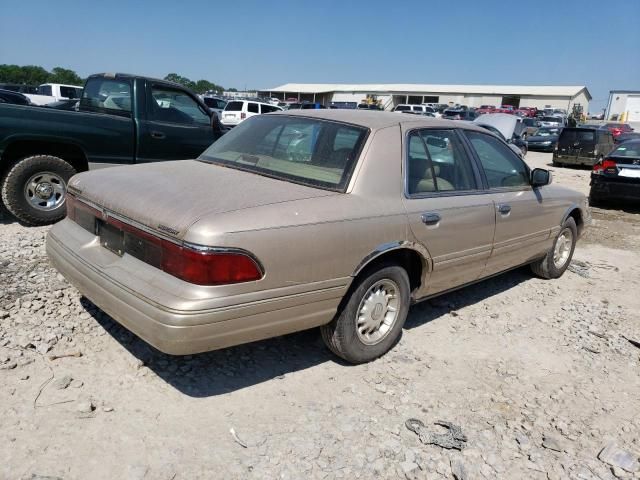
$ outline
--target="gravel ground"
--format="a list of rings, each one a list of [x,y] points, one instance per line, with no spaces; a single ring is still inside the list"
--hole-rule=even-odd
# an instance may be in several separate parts
[[[566,479],[639,478],[640,432],[640,348],[627,339],[640,341],[640,255],[640,215],[633,211],[594,209],[595,222],[578,245],[571,270],[555,282],[537,279],[523,268],[413,307],[400,343],[386,356],[368,365],[348,366],[335,359],[323,345],[316,330],[200,355],[173,358],[158,352],[119,326],[84,298],[49,266],[43,246],[47,228],[26,228],[5,217],[0,228],[0,479],[173,479],[250,478]],[[554,169],[554,181],[588,192],[588,170]],[[448,432],[437,421],[450,422],[460,427],[465,441],[432,434]],[[533,167],[550,164],[550,154],[530,153],[526,159]],[[404,425],[412,417],[426,425],[420,437]],[[422,443],[420,439],[458,446],[460,450]]]

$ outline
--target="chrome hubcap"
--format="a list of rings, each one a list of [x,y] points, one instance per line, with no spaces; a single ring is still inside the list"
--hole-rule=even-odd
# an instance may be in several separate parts
[[[64,202],[66,187],[65,181],[59,175],[49,172],[42,172],[34,175],[26,182],[24,190],[24,195],[29,204],[33,207],[39,210],[46,211],[54,210]]]
[[[570,229],[565,229],[560,235],[557,240],[555,245],[553,258],[554,264],[556,268],[562,268],[568,260],[571,251],[573,240],[573,235]]]
[[[396,283],[388,279],[383,279],[372,285],[364,296],[358,308],[357,321],[357,331],[358,337],[364,344],[371,345],[377,344],[387,336],[393,327],[398,317],[399,303],[399,288]]]

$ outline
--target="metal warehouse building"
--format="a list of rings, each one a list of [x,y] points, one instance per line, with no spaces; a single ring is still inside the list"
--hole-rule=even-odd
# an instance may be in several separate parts
[[[495,85],[441,85],[419,84],[310,84],[291,83],[261,91],[261,95],[282,99],[295,98],[301,101],[318,102],[328,105],[333,102],[361,102],[366,98],[375,97],[388,111],[400,103],[418,104],[423,103],[459,104],[474,107],[482,105],[501,105],[561,108],[570,111],[574,104],[580,104],[586,113],[592,97],[585,86],[517,86]]]
[[[640,122],[640,91],[622,90],[611,90],[606,110],[605,118],[611,120],[618,120],[622,119],[627,121],[636,122]]]

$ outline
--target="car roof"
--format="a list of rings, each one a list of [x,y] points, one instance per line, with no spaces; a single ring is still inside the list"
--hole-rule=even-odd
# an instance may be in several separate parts
[[[460,122],[438,119],[431,117],[419,115],[409,115],[402,113],[369,110],[365,109],[360,110],[354,109],[324,109],[314,110],[310,109],[308,110],[299,110],[270,113],[269,115],[281,115],[311,117],[320,119],[337,121],[362,126],[373,130],[385,128],[392,126],[399,125],[408,128],[417,128],[421,127],[430,128],[460,128],[478,131],[487,131],[471,124],[465,125]]]

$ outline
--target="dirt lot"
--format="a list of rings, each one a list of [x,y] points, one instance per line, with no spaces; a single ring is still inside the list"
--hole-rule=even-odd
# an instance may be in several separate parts
[[[349,366],[335,360],[312,331],[196,356],[172,357],[159,353],[117,325],[78,294],[47,263],[43,243],[47,228],[26,228],[5,218],[0,230],[0,478],[121,479],[307,478],[512,479],[585,479],[640,478],[597,457],[605,445],[629,451],[626,468],[634,471],[640,451],[640,349],[626,339],[640,340],[640,213],[594,209],[595,223],[578,245],[571,269],[560,280],[546,281],[532,277],[527,269],[520,269],[412,308],[401,342],[387,356],[369,365]],[[433,423],[441,419],[459,425],[467,438],[462,452],[424,444],[404,423],[412,417],[421,420],[430,431],[445,431]],[[554,168],[555,182],[588,192],[588,170]],[[526,158],[533,167],[550,164],[550,154],[531,153]],[[75,353],[82,355],[51,360],[49,355]],[[610,462],[624,464],[624,454]]]

